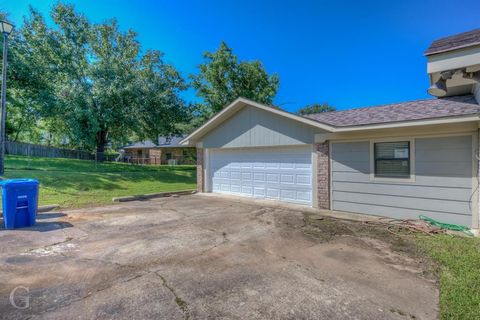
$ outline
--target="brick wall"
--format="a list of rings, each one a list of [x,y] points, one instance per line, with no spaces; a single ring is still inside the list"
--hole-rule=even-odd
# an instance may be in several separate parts
[[[330,157],[329,142],[328,141],[316,144],[315,146],[317,154],[317,189],[318,207],[321,209],[330,209]]]
[[[150,148],[149,151],[149,163],[152,164],[157,164],[157,165],[161,164],[161,162],[162,150],[154,148]]]
[[[199,148],[196,149],[197,153],[197,191],[200,192],[204,192],[204,154],[203,149]]]

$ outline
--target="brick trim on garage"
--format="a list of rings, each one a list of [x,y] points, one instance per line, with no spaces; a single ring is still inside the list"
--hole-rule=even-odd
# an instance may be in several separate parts
[[[330,210],[330,153],[329,140],[324,142],[315,144],[315,148],[317,155],[317,198],[318,208]]]
[[[197,191],[200,192],[204,192],[204,165],[204,149],[200,148],[197,148],[197,167],[196,165],[197,171],[196,173],[197,177]]]

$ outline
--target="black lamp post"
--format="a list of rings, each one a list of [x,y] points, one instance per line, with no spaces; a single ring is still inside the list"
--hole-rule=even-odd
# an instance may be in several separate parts
[[[6,21],[0,21],[0,30],[3,34],[4,43],[3,44],[3,52],[2,75],[1,103],[0,124],[0,176],[4,176],[4,168],[5,148],[6,134],[5,130],[6,116],[6,89],[7,67],[7,59],[8,41],[8,37],[12,31],[14,26]]]

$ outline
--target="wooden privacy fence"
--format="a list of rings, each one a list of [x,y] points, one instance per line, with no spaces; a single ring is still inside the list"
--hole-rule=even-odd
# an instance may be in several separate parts
[[[33,144],[20,142],[6,141],[6,154],[17,155],[22,155],[36,157],[63,158],[70,158],[84,160],[95,160],[95,155],[87,151],[67,149],[47,146]]]

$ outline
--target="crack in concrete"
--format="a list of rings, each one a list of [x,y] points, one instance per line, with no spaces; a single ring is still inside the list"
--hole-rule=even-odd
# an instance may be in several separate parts
[[[127,264],[123,264],[118,262],[101,259],[91,258],[78,258],[75,260],[80,261],[88,261],[99,262],[111,265],[113,265],[124,268],[132,268],[134,269],[138,267],[136,266]]]
[[[150,272],[147,273],[143,274],[138,274],[134,276],[122,281],[118,279],[110,282],[103,287],[102,288],[98,288],[90,292],[88,292],[84,295],[67,301],[64,305],[57,305],[51,308],[49,308],[40,312],[40,316],[48,312],[55,311],[62,309],[71,305],[74,303],[87,299],[100,292],[113,288],[116,284],[125,283],[139,278],[148,275],[152,273]],[[94,259],[89,259],[92,260],[96,260]]]
[[[222,232],[222,235],[223,239],[220,243],[216,243],[216,244],[208,248],[201,251],[201,252],[190,257],[185,260],[186,261],[190,260],[203,255],[208,252],[229,242],[230,241],[227,237],[227,236],[226,232]]]
[[[190,315],[189,308],[187,302],[177,295],[176,291],[169,285],[164,277],[156,271],[157,272],[152,272],[156,275],[162,280],[163,284],[163,286],[169,290],[173,295],[175,298],[175,302],[177,305],[181,310],[184,315],[184,320],[188,320],[190,319]]]
[[[174,288],[169,285],[164,277],[156,271],[149,271],[151,272],[141,273],[137,274],[127,279],[124,279],[120,281],[113,281],[108,284],[102,288],[97,289],[82,296],[77,299],[72,299],[67,305],[59,307],[58,309],[65,307],[79,301],[84,300],[96,294],[109,289],[120,283],[125,283],[136,280],[145,276],[151,275],[151,274],[155,275],[161,279],[163,286],[171,292],[175,298],[174,300],[175,302],[182,312],[184,316],[184,320],[188,320],[191,318],[187,302],[182,299],[176,292]],[[82,259],[84,260],[97,261],[101,262],[114,264],[122,267],[133,268],[129,265],[123,265],[119,263],[111,262],[106,261],[97,259],[88,259]]]
[[[43,249],[47,249],[51,247],[57,246],[62,244],[67,243],[75,239],[72,237],[66,237],[63,241],[55,242],[57,243],[49,244],[44,246],[33,248],[27,249],[29,250],[24,251],[24,253],[28,253],[32,252],[36,250]]]

